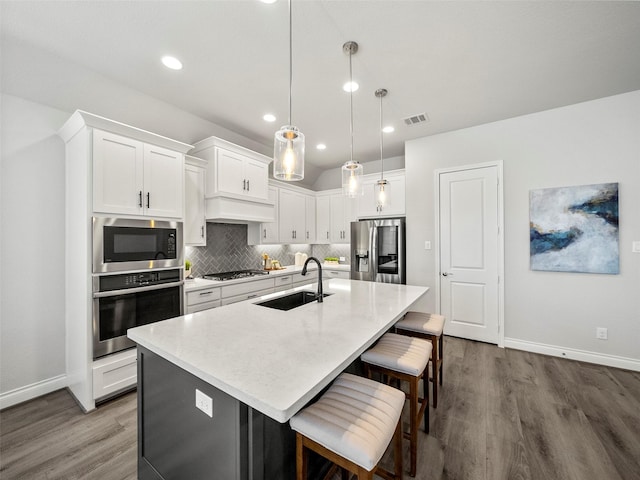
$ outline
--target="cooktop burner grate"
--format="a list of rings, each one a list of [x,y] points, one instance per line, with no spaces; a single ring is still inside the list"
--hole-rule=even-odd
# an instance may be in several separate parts
[[[261,270],[240,270],[236,271],[224,272],[216,273],[212,273],[203,275],[203,279],[217,280],[222,281],[242,278],[268,274],[269,272]]]

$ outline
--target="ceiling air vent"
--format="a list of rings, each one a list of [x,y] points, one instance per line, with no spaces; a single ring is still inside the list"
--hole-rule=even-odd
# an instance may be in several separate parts
[[[404,118],[404,121],[407,126],[410,126],[422,123],[429,121],[429,119],[426,113],[421,113]]]

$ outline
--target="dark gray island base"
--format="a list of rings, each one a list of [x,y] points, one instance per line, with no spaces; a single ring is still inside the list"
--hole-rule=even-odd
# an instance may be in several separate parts
[[[201,479],[220,480],[295,480],[295,434],[290,428],[289,423],[279,423],[225,393],[145,348],[138,345],[138,480],[197,480]],[[213,399],[213,418],[194,407],[196,388]],[[315,457],[310,467],[309,478],[322,478],[330,466],[321,458]]]

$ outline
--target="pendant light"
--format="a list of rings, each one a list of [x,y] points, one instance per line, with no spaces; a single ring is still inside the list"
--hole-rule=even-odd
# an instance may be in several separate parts
[[[386,179],[384,179],[383,140],[383,129],[382,131],[383,120],[382,99],[386,96],[388,92],[386,89],[382,88],[375,91],[375,96],[379,98],[380,102],[380,124],[379,128],[380,140],[380,150],[381,172],[380,180],[377,181],[376,186],[376,195],[377,209],[381,210],[386,203],[387,197],[387,191],[386,191],[388,183]]]
[[[349,64],[350,84],[352,88],[349,89],[350,95],[350,160],[342,166],[342,186],[343,194],[349,197],[355,197],[363,194],[362,180],[363,174],[363,168],[361,164],[353,159],[353,89],[352,60],[352,55],[358,51],[358,44],[352,40],[343,44],[343,51],[349,55]]]
[[[280,130],[275,133],[274,150],[274,158],[273,177],[279,180],[290,181],[298,181],[304,179],[304,157],[305,143],[304,136],[297,127],[291,125],[292,73],[292,25],[291,0],[288,1],[289,16],[289,116],[288,120],[289,124],[282,126]]]

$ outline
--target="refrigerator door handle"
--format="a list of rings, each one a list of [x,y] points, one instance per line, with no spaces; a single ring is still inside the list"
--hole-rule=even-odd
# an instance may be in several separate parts
[[[369,233],[370,243],[369,247],[370,257],[369,261],[370,267],[371,281],[376,281],[378,272],[378,231],[377,227],[374,222],[369,228]]]

